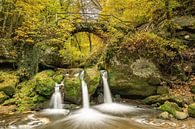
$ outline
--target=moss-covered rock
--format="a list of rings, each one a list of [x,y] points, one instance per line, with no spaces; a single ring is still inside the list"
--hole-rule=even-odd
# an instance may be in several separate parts
[[[143,97],[150,96],[156,94],[157,86],[155,85],[159,85],[159,76],[158,71],[154,64],[144,59],[136,60],[138,61],[133,62],[129,62],[129,64],[120,64],[119,66],[115,67],[111,67],[108,72],[109,72],[109,79],[110,87],[113,92],[113,93],[128,96],[136,96]],[[145,62],[145,66],[143,66],[143,62]]]
[[[52,79],[52,75],[53,76],[55,72],[51,70],[45,70],[47,71],[43,71],[37,74],[34,78],[36,82],[36,92],[41,95],[44,96],[48,97],[49,96],[51,95],[55,85],[55,81]]]
[[[84,78],[87,84],[88,84],[89,94],[89,95],[93,95],[99,85],[101,79],[100,78],[100,73],[97,69],[96,67],[92,68],[85,69],[85,78]]]
[[[15,92],[15,87],[19,81],[17,76],[14,75],[9,73],[4,72],[0,72],[0,76],[1,80],[0,85],[0,91],[2,91],[7,95],[11,97]]]
[[[144,99],[144,103],[147,104],[153,104],[158,103],[162,104],[166,101],[170,99],[170,96],[168,95],[162,95],[164,96],[160,95],[153,95],[155,96],[150,96]]]
[[[169,94],[169,88],[166,86],[159,86],[157,89],[157,94],[160,95],[165,94]]]
[[[32,80],[26,81],[23,82],[18,85],[18,88],[14,97],[15,98],[15,102],[17,106],[17,110],[19,111],[30,110],[34,109],[36,105],[39,105],[37,104],[41,103],[47,99],[43,96],[42,96],[36,92],[36,82],[33,78]]]
[[[52,78],[55,73],[54,71],[50,70],[46,70],[37,74],[31,79],[27,81],[24,81],[17,86],[16,93],[14,96],[15,104],[17,105],[17,109],[18,111],[31,110],[35,109],[40,103],[44,102],[44,101],[49,99],[51,95],[55,84],[54,80],[52,80]]]
[[[176,103],[167,101],[166,102],[158,108],[162,111],[166,111],[170,113],[175,117],[176,117],[176,111],[182,111],[182,110]]]
[[[64,81],[64,86],[65,94],[64,98],[65,97],[64,99],[68,101],[74,102],[75,103],[79,103],[81,100],[81,83],[79,78],[79,74],[82,69],[77,68],[73,69],[64,69],[62,70],[64,74],[65,72],[67,76],[66,77]]]
[[[57,75],[52,79],[59,84],[63,81],[64,77],[63,75]]]
[[[22,111],[26,110],[30,110],[34,107],[35,103],[33,102],[33,98],[36,94],[35,89],[36,82],[34,80],[31,80],[23,82],[18,85],[18,89],[16,90],[15,99],[17,107],[17,110]]]
[[[190,116],[195,118],[195,103],[193,103],[189,105],[188,108],[188,112]]]
[[[177,26],[176,32],[177,30],[176,37],[179,39],[183,42],[187,44],[187,45],[191,45],[194,46],[195,36],[195,34],[193,32],[195,29],[195,18],[190,16],[184,16],[180,17],[176,17],[172,19]]]
[[[9,98],[2,90],[0,93],[0,104],[2,104],[5,100]]]
[[[150,96],[144,99],[144,103],[147,104],[156,104],[157,103],[161,105],[161,104],[165,104],[163,103],[167,101],[173,102],[179,105],[180,106],[184,106],[185,103],[184,98],[180,97],[177,97],[166,94],[162,94],[164,95],[158,95]]]
[[[48,78],[39,79],[37,80],[36,87],[36,92],[41,95],[46,96],[50,96],[51,95],[53,90],[55,86],[55,81],[50,78],[46,77]]]

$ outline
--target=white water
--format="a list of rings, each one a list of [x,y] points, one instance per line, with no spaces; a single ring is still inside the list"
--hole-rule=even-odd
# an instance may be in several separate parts
[[[50,102],[50,107],[52,108],[46,109],[45,109],[41,112],[44,114],[51,115],[55,115],[60,114],[65,115],[69,113],[69,110],[63,109],[63,103],[62,99],[63,101],[62,96],[60,91],[60,87],[64,85],[64,79],[60,84],[56,83],[55,84],[55,91],[52,96]]]
[[[99,71],[101,72],[103,81],[103,86],[104,92],[103,90],[104,94],[104,103],[112,103],[112,98],[109,86],[108,82],[108,78],[107,71],[103,70]]]
[[[101,70],[100,72],[102,76],[103,82],[103,87],[104,99],[104,103],[100,105],[96,106],[96,108],[104,112],[113,113],[119,114],[126,113],[137,110],[139,108],[132,106],[130,108],[130,106],[122,104],[117,103],[113,103],[112,98],[111,92],[109,87],[108,80],[108,75],[106,70]]]
[[[84,72],[83,70],[80,74],[81,83],[82,89],[82,95],[83,103],[83,107],[84,109],[88,109],[89,107],[89,101],[88,88],[86,82],[84,80]]]
[[[60,88],[61,84],[59,84],[55,83],[55,91],[52,96],[50,103],[50,104],[53,108],[54,109],[63,109],[62,96],[61,95]]]

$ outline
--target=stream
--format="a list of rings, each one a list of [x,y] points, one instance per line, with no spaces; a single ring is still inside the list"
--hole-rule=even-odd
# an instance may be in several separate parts
[[[44,114],[41,112],[34,112],[25,114],[3,115],[0,116],[0,129],[166,129],[195,129],[195,119],[191,118],[184,120],[174,120],[176,119],[168,120],[164,120],[157,117],[160,111],[151,108],[146,106],[141,106],[138,104],[126,102],[125,104],[129,106],[130,108],[129,112],[121,113],[101,111],[93,107],[89,111],[75,110],[71,111],[71,113],[67,114]]]

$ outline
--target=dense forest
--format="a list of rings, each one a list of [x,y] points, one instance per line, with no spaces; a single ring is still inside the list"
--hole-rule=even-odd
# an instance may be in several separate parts
[[[101,74],[98,70],[106,70],[108,73],[108,80],[114,101],[137,99],[143,103],[160,110],[165,114],[160,116],[167,120],[172,118],[181,119],[185,119],[191,117],[195,117],[195,0],[0,0],[0,114],[6,114],[29,111],[38,111],[47,108],[50,99],[54,91],[55,83],[59,83],[63,82],[63,87],[60,88],[64,102],[69,104],[69,108],[73,109],[82,103],[82,92],[81,87],[82,81],[75,75],[84,69],[85,75],[84,79],[88,86],[89,94],[92,106],[103,102],[102,96],[103,92]]]

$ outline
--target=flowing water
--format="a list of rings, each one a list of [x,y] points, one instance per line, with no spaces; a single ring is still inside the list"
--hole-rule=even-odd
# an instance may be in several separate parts
[[[52,95],[49,106],[52,108],[45,109],[41,112],[44,114],[49,114],[53,115],[58,114],[63,114],[65,115],[69,113],[69,110],[67,110],[63,109],[63,101],[60,89],[60,87],[64,85],[64,80],[60,83],[62,84],[55,83],[55,88],[54,88],[55,90],[53,94]]]
[[[82,96],[83,104],[83,108],[88,109],[89,107],[89,101],[88,88],[86,82],[84,80],[84,72],[83,70],[80,74],[81,85],[82,89]]]
[[[112,103],[112,98],[109,86],[108,81],[107,77],[108,79],[107,71],[106,70],[102,70],[100,71],[102,76],[103,82],[104,96],[104,103]]]
[[[143,106],[139,110],[135,110],[128,113],[130,114],[126,114],[119,116],[117,116],[114,114],[101,113],[92,109],[82,109],[78,111],[74,111],[70,114],[67,116],[60,116],[59,114],[55,116],[45,116],[40,113],[41,112],[36,112],[29,114],[23,114],[5,115],[1,115],[0,118],[0,129],[195,129],[195,119],[191,118],[189,118],[186,120],[179,121],[174,119],[170,120],[164,120],[157,118],[157,117],[160,112],[157,110],[151,109],[147,107],[140,105],[140,103],[134,102],[127,103],[127,105],[136,107],[136,105]]]
[[[61,108],[62,103],[52,101],[56,101],[59,99],[55,93],[59,93],[59,86],[56,85],[54,94],[53,98],[57,98],[52,100],[51,100],[53,104],[53,108],[46,111],[48,112],[52,112],[52,110],[56,110],[58,111],[51,115],[46,115],[41,112],[36,112],[29,114],[22,114],[6,115],[0,116],[0,129],[166,129],[195,129],[195,119],[189,118],[186,120],[178,121],[174,119],[170,120],[163,120],[156,117],[161,113],[157,110],[148,108],[144,106],[139,103],[131,103],[134,101],[127,102],[124,104],[112,103],[111,95],[109,91],[109,86],[107,80],[107,75],[103,72],[104,78],[104,86],[106,86],[104,93],[108,93],[107,97],[105,97],[105,103],[96,107],[90,107],[89,102],[89,98],[87,85],[84,80],[84,70],[80,74],[80,78],[82,83],[83,101],[83,108],[73,111],[69,115],[65,115],[66,110],[57,108]],[[59,110],[63,110],[63,115],[58,113]],[[137,106],[142,107],[138,108]],[[94,109],[100,110],[98,111]]]
[[[106,70],[101,70],[100,72],[102,77],[103,83],[103,87],[104,99],[104,103],[100,105],[96,106],[96,109],[104,112],[115,114],[119,114],[128,113],[135,110],[138,110],[138,108],[133,106],[125,105],[126,104],[115,103],[112,101],[112,97],[108,82],[108,75]]]
[[[50,103],[50,106],[52,106],[52,108],[57,109],[63,109],[63,105],[62,98],[61,94],[60,89],[61,84],[59,84],[55,83],[55,91],[52,96]]]

